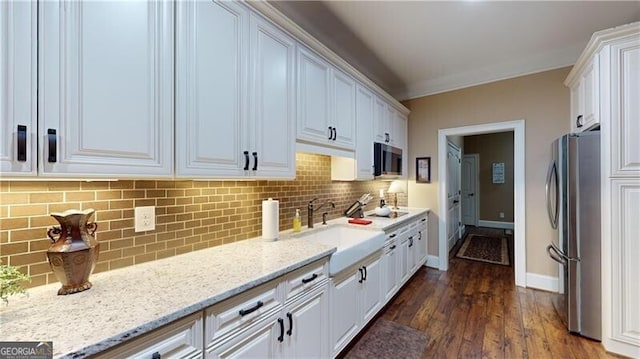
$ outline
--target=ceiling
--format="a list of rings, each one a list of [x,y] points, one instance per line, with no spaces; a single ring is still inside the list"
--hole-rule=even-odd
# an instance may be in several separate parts
[[[397,99],[403,100],[566,66],[574,64],[589,40],[593,32],[640,20],[640,1],[393,1],[270,1],[271,4]]]

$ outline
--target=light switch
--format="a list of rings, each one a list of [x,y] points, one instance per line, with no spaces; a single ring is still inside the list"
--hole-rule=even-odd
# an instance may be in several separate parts
[[[142,207],[135,207],[134,212],[135,232],[141,232],[155,230],[155,206],[144,206]]]

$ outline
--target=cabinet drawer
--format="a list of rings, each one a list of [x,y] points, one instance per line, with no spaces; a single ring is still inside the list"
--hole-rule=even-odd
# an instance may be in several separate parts
[[[202,358],[203,340],[203,323],[202,312],[197,313],[171,323],[139,338],[130,341],[111,350],[109,350],[92,357],[93,359],[128,358],[133,358],[148,359],[153,357],[155,353],[159,354],[162,358]]]
[[[244,328],[260,320],[260,319],[274,311],[280,310],[282,306],[278,292],[278,281],[271,281],[233,297],[206,310],[205,318],[206,322],[205,337],[208,343],[213,341],[228,333]]]
[[[286,302],[316,287],[320,283],[326,282],[328,275],[328,260],[321,260],[303,267],[288,274],[285,280],[285,284]]]

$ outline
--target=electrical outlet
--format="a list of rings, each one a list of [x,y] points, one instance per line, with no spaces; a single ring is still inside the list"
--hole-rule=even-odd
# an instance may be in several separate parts
[[[505,216],[504,212],[499,212],[499,217],[501,218],[505,218]]]
[[[155,206],[144,206],[142,207],[135,207],[134,212],[135,232],[141,232],[155,230]]]

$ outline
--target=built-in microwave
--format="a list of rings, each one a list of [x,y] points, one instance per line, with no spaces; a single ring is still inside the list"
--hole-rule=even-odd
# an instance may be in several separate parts
[[[402,155],[403,157],[402,149],[381,143],[374,142],[374,176],[381,178],[395,178],[402,175]]]

